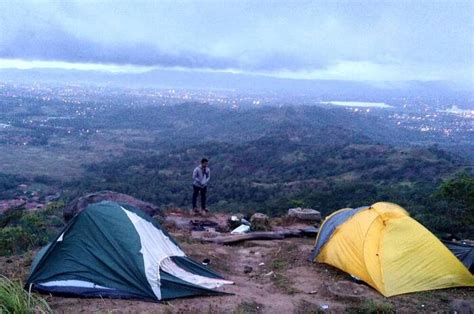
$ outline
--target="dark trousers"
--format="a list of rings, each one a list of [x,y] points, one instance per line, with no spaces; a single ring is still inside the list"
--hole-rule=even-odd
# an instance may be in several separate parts
[[[198,187],[194,185],[193,186],[193,195],[192,202],[193,208],[197,208],[197,200],[199,193],[201,197],[201,208],[204,209],[206,208],[206,200],[207,186],[205,187]]]

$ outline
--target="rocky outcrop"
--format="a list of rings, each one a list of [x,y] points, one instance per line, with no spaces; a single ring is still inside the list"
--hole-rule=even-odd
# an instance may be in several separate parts
[[[288,216],[296,218],[300,220],[311,222],[320,222],[321,220],[321,213],[318,211],[313,209],[305,208],[301,208],[297,207],[299,208],[292,208],[288,210]]]
[[[162,214],[160,210],[156,205],[146,202],[140,200],[133,197],[129,195],[115,192],[111,191],[99,191],[101,192],[91,193],[81,197],[76,198],[65,207],[63,211],[63,216],[66,222],[67,222],[78,213],[82,211],[90,204],[99,202],[104,201],[112,201],[120,203],[127,203],[140,209],[146,213],[151,216],[160,215]]]

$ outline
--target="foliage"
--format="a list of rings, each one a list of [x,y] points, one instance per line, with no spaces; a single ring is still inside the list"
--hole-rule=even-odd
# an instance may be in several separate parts
[[[68,189],[72,196],[105,189],[129,194],[165,207],[189,207],[191,192],[190,173],[202,156],[210,157],[212,173],[208,202],[212,210],[249,213],[258,211],[273,216],[282,215],[291,207],[304,205],[321,211],[324,216],[342,207],[356,207],[380,201],[395,202],[406,208],[430,228],[440,232],[439,223],[426,214],[426,209],[441,205],[429,201],[442,180],[462,168],[459,159],[434,147],[427,149],[418,148],[400,149],[375,143],[341,129],[329,127],[316,129],[310,134],[298,127],[282,127],[257,139],[241,143],[211,142],[159,154],[135,151],[109,161],[90,165],[86,170],[86,176],[71,184]],[[325,141],[330,137],[332,142]]]
[[[107,189],[132,195],[163,207],[186,207],[190,205],[191,189],[190,172],[204,155],[211,160],[212,177],[208,195],[211,210],[248,213],[259,211],[274,216],[286,213],[287,208],[301,206],[314,208],[326,215],[339,208],[363,206],[378,201],[391,201],[407,208],[412,215],[433,231],[451,233],[473,238],[472,221],[464,217],[472,217],[472,198],[463,198],[473,187],[464,183],[460,186],[451,184],[438,191],[440,183],[465,168],[466,161],[440,148],[446,147],[446,143],[429,147],[418,147],[413,145],[453,140],[428,138],[419,132],[412,132],[388,123],[386,114],[382,111],[375,114],[355,114],[343,109],[325,109],[315,106],[292,106],[230,109],[211,105],[192,103],[164,106],[148,103],[127,94],[116,94],[94,99],[93,103],[74,104],[25,102],[20,111],[16,103],[5,102],[0,114],[16,128],[4,131],[1,136],[11,145],[26,138],[43,145],[42,153],[58,152],[58,156],[74,156],[74,164],[66,164],[65,172],[87,160],[90,164],[84,168],[84,176],[64,184],[47,177],[53,169],[44,169],[42,174],[32,178],[34,182],[64,190],[67,199],[89,192]],[[0,226],[8,226],[2,237],[23,239],[23,231],[40,233],[37,239],[24,239],[18,243],[44,243],[50,236],[46,230],[53,230],[59,223],[60,215],[46,219],[33,215],[21,219],[10,216],[10,223],[0,218]],[[15,198],[12,192],[23,178],[0,174],[0,197]],[[28,119],[35,115],[49,115],[68,117],[64,119]],[[18,168],[26,173],[33,165],[27,164]],[[56,167],[61,164],[59,158],[47,163]],[[471,143],[466,135],[467,147]]]
[[[388,302],[376,302],[372,300],[367,300],[356,307],[352,307],[348,309],[349,314],[350,313],[355,313],[382,314],[388,314],[395,313],[395,311],[392,304]]]
[[[437,196],[449,202],[454,203],[461,207],[465,208],[471,211],[472,214],[474,214],[474,177],[472,177],[466,173],[461,173],[457,177],[446,182],[441,185],[437,193]]]
[[[0,313],[52,313],[52,310],[44,299],[38,296],[32,294],[24,290],[21,283],[11,281],[6,277],[0,275]]]
[[[466,173],[461,173],[455,177],[440,184],[437,190],[425,201],[425,207],[419,213],[417,217],[429,227],[441,234],[446,233],[452,234],[461,237],[474,238],[474,177]]]
[[[48,204],[45,209],[36,211],[30,213],[20,209],[16,209],[1,217],[0,222],[0,226],[4,226],[0,230],[0,256],[7,255],[20,254],[30,249],[46,245],[57,234],[58,230],[64,226],[62,219],[62,210],[63,204],[59,202]]]
[[[16,188],[19,185],[25,182],[25,178],[21,177],[21,176],[2,173],[0,171],[0,200],[6,198],[10,197],[10,193],[12,189]]]
[[[263,311],[264,305],[258,303],[254,301],[243,301],[243,302],[239,304],[236,310],[236,314],[255,314],[262,313]]]

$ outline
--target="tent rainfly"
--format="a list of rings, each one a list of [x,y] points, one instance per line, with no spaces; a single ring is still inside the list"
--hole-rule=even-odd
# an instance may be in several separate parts
[[[474,245],[461,241],[462,242],[442,241],[450,250],[471,272],[471,273],[474,272]]]
[[[226,284],[232,284],[213,271],[187,257],[177,243],[151,217],[130,205],[104,201],[90,205],[82,212],[73,218],[55,240],[40,251],[33,262],[30,275],[27,281],[27,287],[39,292],[72,296],[91,297],[132,298],[152,300],[161,300],[200,295],[218,295],[223,293],[214,289]]]
[[[327,217],[321,226],[310,260],[329,264],[361,279],[387,297],[412,292],[464,286],[474,286],[474,277],[458,258],[452,254],[450,250],[428,230],[415,220],[401,207],[391,203],[380,202],[368,207],[362,207],[354,209],[348,208],[339,210]]]

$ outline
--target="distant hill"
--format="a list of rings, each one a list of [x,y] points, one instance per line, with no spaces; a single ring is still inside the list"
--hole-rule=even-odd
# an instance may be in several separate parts
[[[311,80],[278,78],[262,75],[254,75],[237,73],[202,71],[204,70],[187,71],[172,69],[158,69],[140,73],[117,73],[98,71],[70,70],[54,69],[30,69],[26,70],[12,69],[0,69],[0,82],[10,82],[23,83],[40,82],[62,84],[74,83],[111,85],[115,86],[156,87],[186,89],[217,90],[234,90],[244,92],[272,92],[282,94],[301,95],[317,97],[323,100],[332,99],[385,101],[394,97],[403,97],[451,100],[457,99],[472,99],[474,90],[458,87],[449,82],[439,81],[381,82],[377,83],[333,80]]]
[[[155,138],[155,144],[157,148],[172,144],[176,147],[209,141],[238,142],[254,140],[266,135],[290,133],[294,132],[309,138],[314,142],[319,141],[326,144],[333,139],[330,135],[317,138],[322,129],[343,130],[354,138],[367,138],[379,143],[394,144],[407,143],[415,139],[415,133],[398,128],[393,124],[389,124],[383,117],[352,114],[341,108],[326,109],[315,106],[302,106],[266,107],[236,110],[199,103],[186,103],[178,105],[135,108],[120,108],[91,117],[76,118],[74,122],[68,121],[58,121],[57,124],[66,126],[75,123],[82,126],[98,127],[113,129],[136,129],[157,131],[160,135]]]

